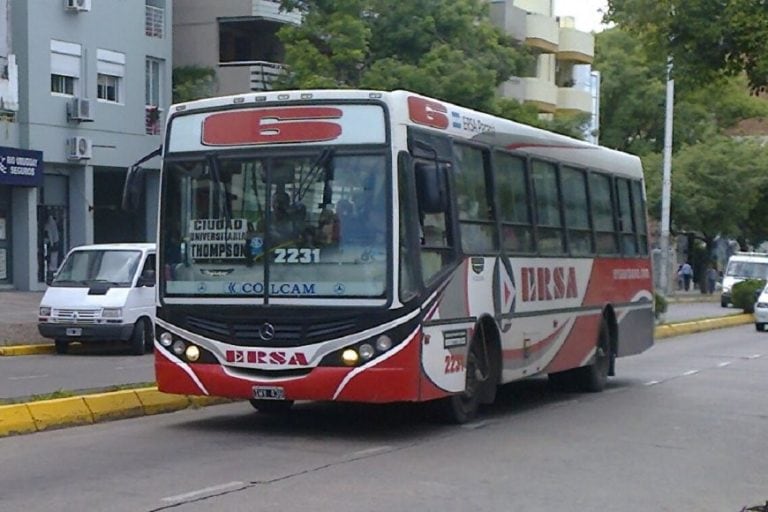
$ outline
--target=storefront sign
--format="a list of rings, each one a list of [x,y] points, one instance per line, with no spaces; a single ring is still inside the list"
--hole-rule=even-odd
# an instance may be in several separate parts
[[[29,187],[36,187],[42,185],[43,175],[43,153],[39,151],[21,149],[5,147],[0,146],[0,185],[24,186]]]

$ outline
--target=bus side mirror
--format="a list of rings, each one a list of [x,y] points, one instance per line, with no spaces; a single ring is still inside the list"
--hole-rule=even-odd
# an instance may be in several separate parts
[[[141,204],[143,189],[143,181],[145,170],[139,166],[135,165],[128,168],[124,184],[121,205],[122,211],[131,212],[138,210]]]
[[[434,162],[418,162],[415,166],[415,173],[417,193],[419,208],[420,212],[427,214],[432,214],[446,211],[448,202],[447,197],[446,168]]]

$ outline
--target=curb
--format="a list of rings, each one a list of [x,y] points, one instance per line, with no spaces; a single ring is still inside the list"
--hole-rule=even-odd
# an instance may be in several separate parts
[[[157,386],[132,389],[16,404],[0,405],[0,438],[13,435],[25,434],[72,426],[91,424],[112,420],[158,414],[187,409],[234,402],[230,399],[166,394],[158,391]],[[752,323],[755,318],[750,314],[737,314],[729,316],[668,324],[662,324],[655,327],[653,336],[656,340],[722,328]],[[31,345],[0,348],[0,356],[5,356],[50,353],[54,352],[54,345]]]
[[[690,334],[722,328],[747,324],[755,322],[752,314],[742,313],[716,318],[710,318],[691,321],[657,325],[654,330],[654,338],[658,340],[676,336]]]
[[[232,400],[206,397],[194,397],[166,394],[158,391],[156,387],[141,388],[25,403],[0,406],[0,438],[11,435],[24,434],[72,426],[91,424],[112,420],[158,414],[176,411],[192,407],[201,407],[233,402]]]

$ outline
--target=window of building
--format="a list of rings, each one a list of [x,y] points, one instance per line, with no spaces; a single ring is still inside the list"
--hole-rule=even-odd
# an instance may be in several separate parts
[[[145,133],[152,135],[156,135],[160,133],[162,120],[160,107],[162,99],[161,99],[164,77],[164,60],[148,57],[145,59]]]
[[[223,64],[248,64],[266,61],[280,63],[284,61],[284,52],[283,47],[277,35],[277,31],[282,27],[284,23],[259,18],[247,19],[240,18],[236,19],[219,19],[219,61]]]
[[[532,172],[536,203],[536,220],[539,251],[546,254],[561,254],[565,252],[562,220],[560,214],[557,169],[554,164],[540,161],[533,161]]]
[[[123,103],[122,92],[122,83],[125,72],[125,54],[107,50],[97,49],[97,99],[104,101],[118,103]]]
[[[499,211],[498,215],[502,224],[502,245],[505,250],[513,252],[534,252],[534,247],[530,203],[527,184],[525,159],[502,153],[497,153],[495,160],[495,173],[494,178],[496,186]]]
[[[163,2],[156,0],[146,0],[145,5],[145,34],[150,37],[163,38],[165,18],[165,10],[163,7]]]
[[[585,172],[581,170],[568,167],[563,167],[561,171],[562,189],[565,215],[570,253],[574,255],[587,255],[593,253],[592,231],[590,225]]]
[[[51,93],[55,94],[70,95],[78,95],[78,83],[81,72],[81,58],[82,52],[81,45],[57,40],[50,40]]]
[[[458,212],[462,242],[462,247],[465,253],[474,254],[491,252],[496,250],[496,228],[488,192],[489,188],[486,184],[485,157],[481,149],[458,144],[454,146],[456,194],[457,198]]]

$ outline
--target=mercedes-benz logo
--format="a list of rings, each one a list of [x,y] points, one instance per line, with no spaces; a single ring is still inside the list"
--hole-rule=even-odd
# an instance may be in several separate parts
[[[266,322],[261,326],[259,330],[259,334],[260,338],[264,341],[269,341],[273,339],[275,334],[275,328],[271,323]]]

